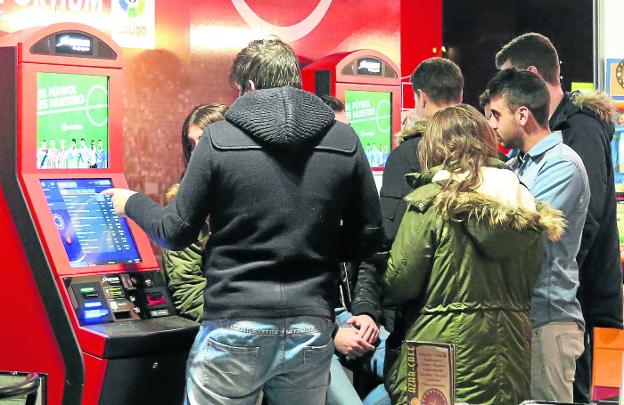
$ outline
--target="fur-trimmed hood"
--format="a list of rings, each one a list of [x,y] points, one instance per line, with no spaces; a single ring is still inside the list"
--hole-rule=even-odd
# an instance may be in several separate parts
[[[426,127],[427,121],[426,119],[420,119],[413,124],[409,127],[402,130],[396,135],[397,140],[399,144],[410,138],[417,136],[422,136]]]
[[[607,95],[603,92],[597,92],[585,94],[579,91],[575,91],[565,96],[549,120],[549,126],[552,131],[561,130],[565,130],[570,127],[569,120],[574,120],[576,115],[587,115],[597,120],[604,128],[605,135],[611,139],[615,130],[614,119],[616,115],[615,107]]]
[[[582,109],[585,108],[593,113],[597,118],[603,122],[608,123],[612,122],[615,118],[617,114],[617,111],[612,101],[605,92],[584,93],[579,91],[577,91],[570,94],[570,98],[573,104]]]
[[[565,225],[561,212],[546,204],[537,203],[537,212],[530,211],[523,208],[513,208],[501,204],[480,193],[473,193],[465,192],[459,194],[454,203],[454,211],[457,217],[464,218],[462,224],[482,253],[498,260],[511,257],[522,252],[532,245],[537,234],[545,233],[550,240],[558,240],[562,236]]]
[[[452,219],[461,224],[482,253],[496,260],[503,260],[518,254],[533,246],[543,233],[551,240],[558,240],[563,234],[565,223],[561,212],[546,204],[541,203],[533,199],[532,204],[507,197],[503,199],[489,190],[486,193],[477,191],[458,193],[450,208]],[[421,186],[405,198],[408,204],[419,210],[437,209],[442,203],[439,197],[442,183],[433,181],[442,170],[441,166],[425,172],[408,175],[408,180]],[[498,184],[505,195],[522,195],[526,189],[519,181],[514,182],[510,180]],[[501,162],[491,159],[488,163],[497,165],[499,170],[510,172]]]

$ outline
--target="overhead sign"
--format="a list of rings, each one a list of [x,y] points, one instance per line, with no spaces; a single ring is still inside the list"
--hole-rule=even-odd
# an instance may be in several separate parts
[[[361,58],[363,59],[358,59],[357,64],[357,73],[361,75],[366,75],[381,76],[381,72],[382,63],[380,60],[373,58]]]
[[[130,48],[155,49],[155,0],[111,0],[112,28],[112,38],[123,47]]]
[[[75,55],[92,55],[93,52],[92,41],[90,37],[85,35],[74,33],[68,33],[64,34],[58,35],[56,37],[55,49],[57,53]]]
[[[0,0],[0,31],[11,32],[38,26],[44,26],[58,22],[77,22],[91,26],[110,34],[120,47],[151,49],[155,48],[155,0]],[[61,53],[63,49],[67,50],[71,53],[80,53],[77,48],[65,47],[60,49]]]

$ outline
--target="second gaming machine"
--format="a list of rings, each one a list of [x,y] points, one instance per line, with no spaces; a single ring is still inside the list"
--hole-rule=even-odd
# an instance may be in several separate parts
[[[324,57],[302,68],[302,80],[304,89],[319,96],[326,95],[334,96],[345,103],[345,110],[351,125],[360,139],[371,167],[376,175],[381,175],[390,151],[395,146],[392,135],[400,131],[401,82],[398,66],[382,53],[371,50],[356,50],[358,51],[336,53]]]
[[[146,236],[134,223],[115,214],[109,197],[99,193],[110,187],[128,187],[123,172],[122,100],[122,71],[121,50],[103,33],[81,24],[57,24],[42,28],[37,28],[0,36],[0,95],[0,143],[0,216],[0,236],[6,248],[0,286],[0,305],[3,319],[0,337],[0,374],[36,372],[44,375],[43,404],[178,404],[183,400],[185,362],[198,325],[177,316],[166,290],[165,281]]]

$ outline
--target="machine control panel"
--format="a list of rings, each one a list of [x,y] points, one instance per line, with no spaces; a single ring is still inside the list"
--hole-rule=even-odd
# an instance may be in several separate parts
[[[89,275],[65,278],[64,282],[69,294],[74,309],[82,325],[89,325],[113,322],[132,321],[172,315],[176,313],[170,298],[166,290],[166,284],[162,273],[158,271],[140,272],[97,275]]]

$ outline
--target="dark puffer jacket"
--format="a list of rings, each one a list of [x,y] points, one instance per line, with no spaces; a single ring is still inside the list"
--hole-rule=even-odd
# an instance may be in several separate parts
[[[340,280],[341,305],[346,308],[354,315],[359,315],[366,314],[372,317],[376,322],[380,322],[381,312],[381,299],[379,279],[379,274],[374,264],[366,262],[358,263],[341,263]]]
[[[418,146],[426,125],[426,120],[420,120],[410,127],[400,132],[397,136],[400,142],[399,146],[391,152],[386,164],[383,174],[383,180],[380,195],[383,219],[383,224],[385,237],[383,250],[389,251],[397,232],[399,225],[407,207],[404,197],[413,189],[407,184],[405,176],[409,173],[418,173],[421,169],[418,156]]]
[[[161,207],[142,194],[134,194],[126,203],[126,213],[164,247],[180,250],[195,241],[208,215],[212,234],[206,246],[202,268],[207,281],[204,297],[204,319],[228,319],[262,317],[319,316],[332,318],[337,300],[338,265],[340,261],[359,260],[379,250],[383,236],[379,202],[371,171],[357,136],[350,127],[334,120],[334,112],[314,95],[289,86],[255,91],[239,97],[227,112],[225,120],[208,126],[194,151],[176,197],[165,207]]]
[[[622,328],[623,315],[622,310],[622,273],[620,261],[619,241],[616,217],[616,205],[613,168],[610,143],[614,132],[614,126],[612,120],[612,104],[605,95],[577,95],[571,99],[566,95],[550,119],[549,123],[552,130],[562,129],[564,143],[572,148],[581,158],[587,171],[591,195],[580,247],[577,257],[580,284],[577,295],[581,305],[586,325],[586,330],[590,331],[596,326],[618,328]]]

